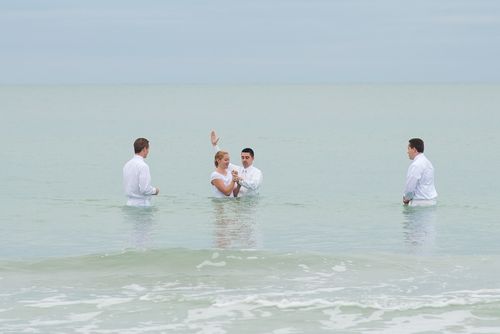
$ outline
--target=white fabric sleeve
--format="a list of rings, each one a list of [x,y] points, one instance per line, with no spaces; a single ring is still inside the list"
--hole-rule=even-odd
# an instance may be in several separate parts
[[[406,182],[404,193],[403,195],[405,199],[410,200],[414,197],[415,191],[418,183],[422,175],[420,168],[416,166],[410,166],[409,170],[408,171]]]
[[[246,188],[254,191],[258,189],[260,186],[262,182],[263,178],[262,174],[259,170],[258,172],[252,174],[250,178],[247,178],[240,181],[240,185]]]
[[[155,188],[151,186],[150,181],[151,183],[151,178],[149,168],[146,164],[139,169],[139,190],[142,195],[153,195],[157,192]]]
[[[212,181],[216,179],[219,179],[224,180],[224,177],[220,174],[216,172],[213,172],[210,177],[210,181]]]

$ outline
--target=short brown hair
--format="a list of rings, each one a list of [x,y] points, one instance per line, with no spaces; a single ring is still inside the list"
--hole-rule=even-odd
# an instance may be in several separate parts
[[[416,152],[423,153],[424,151],[424,142],[422,139],[418,138],[413,138],[409,140],[409,146],[410,148],[414,148],[418,151]]]
[[[135,140],[134,145],[134,149],[135,153],[139,153],[145,148],[149,148],[149,142],[147,139],[143,138],[139,138]]]

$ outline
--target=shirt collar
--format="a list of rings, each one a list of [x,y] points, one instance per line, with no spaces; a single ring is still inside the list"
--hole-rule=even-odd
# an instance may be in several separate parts
[[[424,153],[422,152],[420,153],[419,153],[414,157],[413,161],[415,161],[419,159],[424,156]]]

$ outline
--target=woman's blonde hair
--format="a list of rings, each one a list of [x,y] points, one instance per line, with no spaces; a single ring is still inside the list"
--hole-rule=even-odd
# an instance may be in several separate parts
[[[218,151],[215,155],[214,159],[215,167],[218,167],[218,160],[222,159],[224,156],[225,155],[229,153],[225,151]]]

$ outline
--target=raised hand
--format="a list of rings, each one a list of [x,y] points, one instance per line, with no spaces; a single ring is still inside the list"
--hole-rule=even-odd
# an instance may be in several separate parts
[[[215,130],[212,130],[210,136],[211,142],[213,146],[216,146],[220,138],[218,137],[217,136]]]

